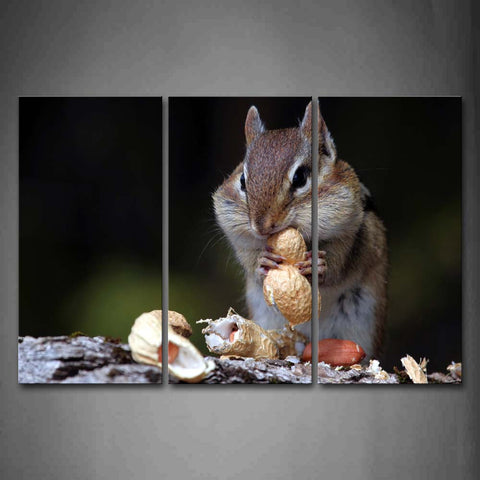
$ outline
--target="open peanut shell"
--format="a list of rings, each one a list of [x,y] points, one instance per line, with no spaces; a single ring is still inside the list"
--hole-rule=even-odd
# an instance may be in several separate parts
[[[266,330],[250,320],[246,319],[230,310],[226,317],[215,320],[201,320],[196,323],[205,323],[209,324],[201,331],[205,336],[205,341],[210,352],[220,355],[258,358],[281,359],[291,355],[296,355],[302,351],[305,337],[299,333],[286,328],[281,330]]]
[[[199,382],[216,367],[211,359],[205,359],[192,343],[169,327],[168,332],[168,369],[171,374],[184,381],[191,383]],[[135,321],[128,339],[133,359],[140,363],[162,366],[162,313],[160,309],[140,315]]]

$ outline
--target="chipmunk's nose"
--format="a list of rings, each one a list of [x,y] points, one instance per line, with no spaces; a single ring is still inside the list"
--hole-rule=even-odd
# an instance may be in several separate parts
[[[276,227],[275,221],[270,217],[266,216],[256,221],[252,222],[252,230],[259,236],[264,237],[269,235],[273,233]]]

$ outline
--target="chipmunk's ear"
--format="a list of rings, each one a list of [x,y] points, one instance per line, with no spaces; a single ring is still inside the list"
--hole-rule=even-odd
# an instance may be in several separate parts
[[[245,133],[247,145],[247,148],[255,138],[264,132],[264,126],[260,118],[259,112],[255,106],[251,106],[247,114],[245,125]]]
[[[310,101],[306,108],[304,116],[300,126],[300,131],[303,137],[305,137],[310,143],[312,140],[312,101]],[[318,109],[318,103],[316,102],[315,102],[317,106]]]
[[[320,157],[324,157],[335,163],[336,157],[336,151],[334,143],[326,124],[320,112],[318,101],[310,102],[306,108],[303,120],[302,120],[300,128],[301,134],[311,142],[312,140],[312,102],[317,109],[317,113],[319,132],[319,153]]]
[[[325,161],[329,161],[333,163],[336,161],[337,155],[336,148],[332,137],[321,114],[319,113],[318,119],[319,123],[319,158]]]

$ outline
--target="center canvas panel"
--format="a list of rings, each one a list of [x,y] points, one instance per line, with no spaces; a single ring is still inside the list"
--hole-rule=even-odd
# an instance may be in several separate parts
[[[312,227],[312,106],[310,97],[239,97],[217,98],[175,97],[169,99],[169,316],[168,346],[170,382],[237,383],[311,383],[311,362],[305,355],[310,350],[312,307]],[[177,326],[180,321],[187,327],[184,331]]]

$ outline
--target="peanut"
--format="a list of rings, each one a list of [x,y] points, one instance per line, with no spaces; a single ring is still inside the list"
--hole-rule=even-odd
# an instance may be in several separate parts
[[[322,361],[331,365],[332,366],[351,366],[361,361],[365,357],[365,353],[361,346],[350,340],[332,339],[323,339],[318,342],[318,362]],[[312,353],[311,342],[306,347],[302,355],[302,361],[311,361],[312,357]]]
[[[176,345],[170,342],[168,342],[168,364],[170,364],[174,362],[178,355],[179,351],[179,347]],[[162,352],[163,354],[162,346],[158,347],[158,362],[161,363],[162,361]]]

